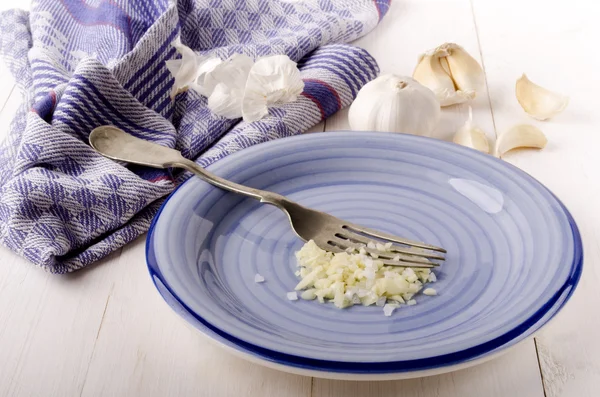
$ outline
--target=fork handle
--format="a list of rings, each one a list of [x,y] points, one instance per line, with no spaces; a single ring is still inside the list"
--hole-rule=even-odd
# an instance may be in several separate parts
[[[264,203],[272,204],[284,209],[285,204],[291,202],[283,196],[272,192],[256,189],[226,180],[209,172],[194,162],[186,158],[177,150],[138,138],[112,125],[104,125],[96,128],[90,133],[89,140],[92,147],[105,156],[112,159],[155,168],[168,168],[173,167],[185,169],[197,175],[205,181],[222,189],[247,196],[258,200]]]
[[[279,194],[250,187],[227,180],[209,172],[194,162],[181,156],[180,160],[170,164],[171,166],[185,169],[193,173],[208,183],[228,191],[244,195],[253,198],[262,202],[272,204],[281,207],[287,199],[283,196]]]

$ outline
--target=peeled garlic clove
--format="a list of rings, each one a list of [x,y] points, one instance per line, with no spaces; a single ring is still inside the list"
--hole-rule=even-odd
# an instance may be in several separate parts
[[[495,156],[500,157],[509,151],[518,148],[536,148],[541,149],[545,147],[547,143],[547,139],[543,133],[535,126],[526,124],[518,125],[513,127],[499,136],[496,142],[495,149]]]
[[[472,109],[473,108],[469,107],[469,118],[462,127],[458,130],[453,139],[453,142],[460,145],[472,148],[485,153],[489,153],[489,144],[486,134],[478,127],[474,125],[473,126]]]
[[[357,130],[398,132],[429,136],[438,124],[441,112],[439,104],[433,92],[410,77],[387,74],[379,77],[365,85],[359,92],[349,111],[348,120],[352,129]]]
[[[516,94],[518,102],[529,115],[538,120],[546,120],[556,115],[564,110],[567,106],[569,102],[569,98],[560,94],[548,90],[530,81],[524,73],[516,82]]]
[[[485,79],[483,69],[475,59],[459,45],[452,43],[445,43],[421,56],[413,74],[415,79],[433,91],[438,99],[441,106],[447,106],[464,102],[474,98],[479,90],[483,87]]]
[[[304,89],[304,83],[302,80],[296,63],[291,60],[288,56],[282,55],[277,55],[259,59],[252,67],[249,73],[245,87],[244,98],[242,104],[242,114],[245,122],[252,122],[260,119],[268,114],[268,105],[280,103],[294,102]]]
[[[188,89],[189,84],[193,83],[196,79],[197,67],[198,67],[196,54],[192,49],[182,44],[179,35],[172,44],[175,48],[183,57],[177,62],[173,62],[167,61],[167,67],[174,77],[175,80],[170,95],[171,99],[173,100],[177,94]]]

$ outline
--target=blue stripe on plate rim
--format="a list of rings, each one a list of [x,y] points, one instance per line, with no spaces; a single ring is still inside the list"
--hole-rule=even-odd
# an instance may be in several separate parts
[[[188,307],[169,286],[160,271],[155,257],[153,245],[154,229],[161,213],[170,199],[187,181],[176,188],[163,203],[151,224],[146,241],[146,261],[150,275],[155,286],[163,298],[168,301],[161,290],[163,287],[175,299],[180,307],[195,320],[195,327],[208,336],[243,353],[250,354],[260,359],[282,365],[306,370],[352,374],[389,374],[442,368],[460,364],[480,358],[511,346],[521,341],[537,331],[556,315],[571,297],[581,277],[583,265],[583,250],[580,232],[572,216],[566,207],[555,194],[526,172],[502,160],[494,159],[501,162],[507,167],[525,176],[544,189],[555,199],[562,209],[571,227],[574,245],[573,261],[570,274],[565,283],[539,310],[517,327],[494,339],[484,343],[461,351],[439,356],[413,360],[382,362],[345,362],[321,360],[291,355],[260,347],[235,337],[215,327]],[[303,136],[296,136],[263,143],[252,147],[267,145],[284,140],[298,139]],[[414,136],[412,138],[438,142],[444,144],[452,144],[431,138]],[[167,302],[180,316],[185,317],[181,312]],[[368,133],[389,135],[391,133]]]

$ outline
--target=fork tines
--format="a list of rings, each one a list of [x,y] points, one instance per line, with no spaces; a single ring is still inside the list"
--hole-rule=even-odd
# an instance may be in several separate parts
[[[429,268],[440,266],[438,263],[432,261],[444,261],[445,257],[437,253],[446,253],[445,249],[424,243],[406,239],[382,232],[356,225],[347,223],[343,226],[341,232],[335,234],[335,238],[330,242],[339,247],[345,250],[349,248],[357,250],[362,250],[375,258],[381,259],[385,265],[392,266],[397,266]],[[399,243],[400,245],[392,243]]]

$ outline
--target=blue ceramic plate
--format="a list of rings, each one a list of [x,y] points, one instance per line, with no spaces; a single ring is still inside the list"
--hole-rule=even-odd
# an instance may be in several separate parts
[[[505,162],[447,142],[401,134],[339,132],[298,136],[258,145],[235,154],[209,167],[210,171],[238,183],[281,193],[304,205],[376,229],[447,248],[447,260],[436,272],[438,297],[417,296],[418,305],[401,308],[387,318],[380,307],[354,307],[342,310],[312,301],[288,301],[285,295],[297,285],[295,253],[303,244],[292,231],[285,215],[276,208],[217,189],[193,177],[170,196],[152,225],[147,241],[147,257],[150,273],[161,295],[179,314],[211,338],[250,359],[295,372],[332,377],[385,375],[392,378],[447,371],[504,350],[531,335],[557,313],[573,292],[582,270],[582,247],[577,227],[567,210],[553,194],[533,178]],[[267,280],[259,285],[253,281],[257,272]]]

